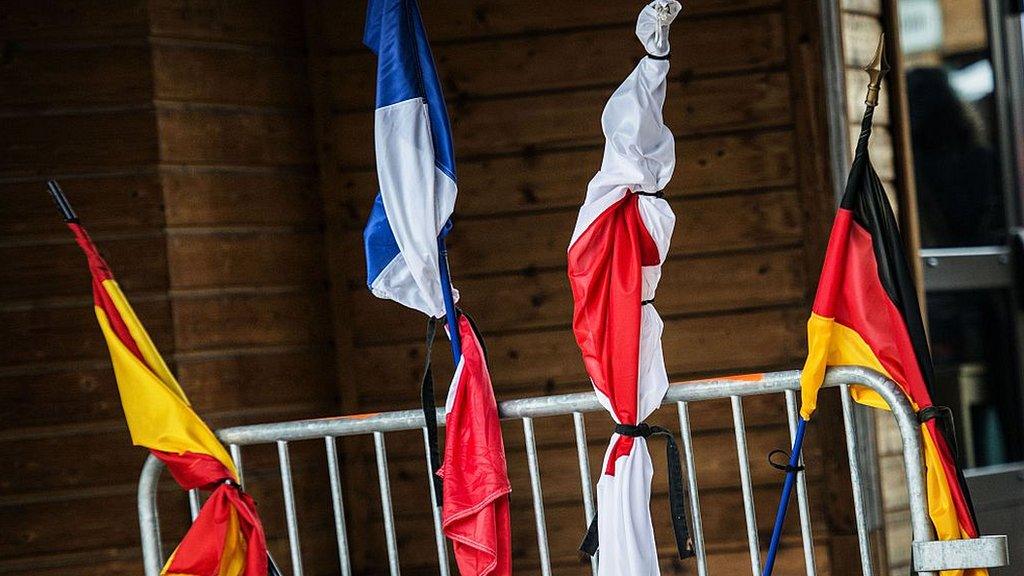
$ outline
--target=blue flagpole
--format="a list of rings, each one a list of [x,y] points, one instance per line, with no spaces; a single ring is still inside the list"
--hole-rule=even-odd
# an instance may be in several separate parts
[[[763,571],[761,576],[771,576],[779,545],[786,516],[791,493],[798,473],[796,469],[799,463],[807,420],[800,418],[797,428],[792,451],[790,455],[789,466],[783,488],[772,534],[768,552]]]
[[[438,247],[440,278],[442,286],[442,292],[445,310],[450,337],[450,344],[454,365],[457,368],[462,355],[460,338],[458,328],[458,323],[448,265],[448,260],[445,240],[443,233],[438,239]]]

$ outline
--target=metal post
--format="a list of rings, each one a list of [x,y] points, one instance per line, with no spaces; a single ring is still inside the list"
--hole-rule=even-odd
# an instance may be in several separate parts
[[[399,576],[400,572],[392,502],[387,463],[385,443],[383,433],[374,431],[375,452],[385,532],[390,572],[391,576]]]
[[[805,472],[800,470],[797,474],[796,486],[798,506],[801,528],[801,532],[805,563],[806,576],[816,576],[813,535],[810,522],[810,513]],[[791,442],[795,443],[797,434],[798,423],[801,419],[797,408],[796,395],[794,391],[789,390],[785,392],[787,411],[787,419],[789,426]],[[798,461],[798,465],[803,465],[802,453]]]
[[[573,412],[574,429],[580,473],[582,495],[585,519],[585,528],[589,527],[594,517],[594,511],[593,490],[591,482],[591,472],[589,462],[589,457],[584,418],[581,412]],[[598,573],[598,559],[595,555],[590,558],[593,575]]]
[[[297,576],[302,576],[303,569],[297,518],[296,506],[288,445],[286,441],[277,441],[280,469],[286,516],[286,521],[289,539],[292,567],[292,575]]]
[[[336,441],[334,437],[328,436],[324,438],[327,457],[328,468],[332,497],[332,504],[338,549],[340,571],[342,576],[351,576],[351,566],[344,506],[340,478],[340,472],[337,454]]]
[[[731,399],[734,423],[734,428],[744,504],[744,508],[748,539],[748,546],[751,559],[752,576],[760,576],[760,561],[758,537],[753,495],[753,490],[750,472],[744,420],[741,397],[733,395]]]
[[[692,437],[687,403],[680,401],[677,405],[679,415],[681,434],[683,444],[690,500],[694,543],[698,576],[708,576],[706,553],[701,516]]]
[[[849,386],[844,384],[839,387],[842,398],[843,415],[850,471],[855,513],[863,576],[873,576],[874,571],[871,556],[863,494],[862,479],[858,450],[856,422],[853,410],[853,401],[850,394]]]
[[[428,429],[425,426],[422,430],[423,435],[427,469],[428,483],[428,491],[430,495],[431,506],[435,535],[435,542],[437,549],[439,568],[439,572],[441,576],[449,576],[449,570],[447,548],[446,540],[443,531],[441,512],[441,508],[437,500],[437,494],[432,483],[436,480],[434,476],[430,460],[431,448]]]
[[[534,431],[532,418],[526,416],[523,421],[529,471],[531,480],[537,535],[542,576],[551,576],[551,565],[543,501]]]

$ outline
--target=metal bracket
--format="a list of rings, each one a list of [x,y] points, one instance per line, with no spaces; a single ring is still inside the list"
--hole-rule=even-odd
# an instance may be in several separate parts
[[[919,572],[936,572],[945,570],[1000,567],[1009,565],[1009,556],[1006,535],[998,536],[982,536],[978,538],[957,540],[918,542],[913,542],[913,551],[914,571]]]

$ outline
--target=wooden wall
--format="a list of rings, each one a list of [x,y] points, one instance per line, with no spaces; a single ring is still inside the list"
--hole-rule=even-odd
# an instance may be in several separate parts
[[[666,192],[679,220],[657,300],[665,321],[666,361],[674,379],[799,366],[804,353],[804,324],[834,206],[824,163],[816,11],[795,0],[694,0],[673,27],[673,52],[666,120],[678,138],[677,173]],[[460,195],[449,245],[452,271],[465,308],[475,316],[487,340],[490,367],[499,399],[588,390],[589,386],[570,330],[571,296],[565,276],[565,250],[587,182],[601,163],[600,113],[606,99],[643,53],[632,32],[639,3],[540,1],[439,0],[421,3],[449,104],[458,164]],[[360,232],[376,190],[372,142],[374,59],[360,44],[363,5],[320,0],[310,5],[311,63],[336,317],[352,328],[352,340],[338,344],[343,369],[342,400],[346,411],[361,412],[416,406],[422,362],[423,317],[368,295],[360,252]],[[699,471],[713,569],[727,573],[749,569],[728,405],[695,407]],[[538,421],[541,470],[556,574],[587,573],[576,551],[584,527],[569,419]],[[429,573],[436,564],[423,476],[422,439],[411,433],[389,439],[392,489],[398,491],[397,510],[402,571]],[[848,492],[841,489],[841,457],[834,469],[812,479],[820,570],[835,574],[857,570]],[[777,499],[778,476],[762,459],[771,447],[788,445],[780,403],[758,400],[746,403],[761,536],[766,542]],[[370,504],[358,521],[368,527],[355,550],[358,565],[370,574],[381,565],[384,549],[374,478],[372,454],[365,445],[350,449],[350,498]],[[517,527],[513,539],[518,573],[534,573],[538,565],[520,423],[505,426]],[[673,560],[664,506],[664,476],[658,473],[654,512],[666,572],[689,573],[692,563]],[[602,414],[588,418],[592,461],[600,461],[611,423]],[[795,571],[803,563],[791,531],[779,571]],[[842,455],[841,440],[815,432],[815,449]],[[438,382],[451,373],[447,350],[440,344],[434,354]],[[654,418],[674,426],[674,411],[664,410]]]
[[[336,405],[320,205],[305,51],[304,12],[288,2],[221,3],[156,0],[149,2],[7,2],[0,9],[0,37],[4,38],[0,88],[0,256],[6,265],[0,303],[3,331],[0,359],[0,451],[7,463],[0,485],[0,574],[140,574],[134,493],[144,451],[130,446],[106,353],[92,310],[87,265],[45,193],[44,178],[57,176],[119,278],[129,298],[201,414],[215,426],[335,413]],[[286,559],[279,501],[270,496],[277,472],[275,461],[255,451],[247,455],[249,488],[261,499],[279,558]],[[165,508],[168,546],[178,538],[186,520],[177,488],[167,482],[161,499],[179,506]]]
[[[170,0],[42,3],[17,0],[1,7],[0,158],[0,250],[9,271],[0,298],[5,329],[0,356],[0,449],[14,469],[0,480],[0,574],[139,574],[134,492],[142,451],[129,447],[105,351],[93,318],[84,263],[42,191],[45,176],[58,175],[201,414],[216,426],[326,414],[376,411],[416,405],[424,318],[367,294],[359,233],[376,189],[372,155],[373,59],[361,45],[363,2],[256,0],[244,3]],[[799,0],[692,0],[676,25],[666,117],[678,140],[677,172],[667,192],[679,220],[658,298],[669,370],[675,378],[793,368],[804,355],[804,326],[834,206],[826,161],[816,12]],[[566,246],[587,182],[599,165],[602,142],[599,120],[604,102],[642,53],[631,31],[641,3],[550,0],[423,0],[423,8],[452,115],[461,193],[450,243],[454,280],[485,333],[496,390],[500,399],[589,389],[569,327],[571,300],[564,268]],[[731,574],[748,567],[728,402],[691,407],[712,571]],[[812,429],[807,460],[822,462],[810,477],[819,574],[858,572],[841,437],[824,425]],[[584,528],[569,420],[545,419],[536,421],[552,551],[557,574],[586,573],[575,550]],[[404,574],[429,573],[435,566],[420,434],[387,436]],[[341,445],[356,566],[362,574],[382,573],[384,548],[371,444],[362,438]],[[337,574],[320,442],[293,446],[300,511],[307,574]],[[761,540],[766,543],[782,477],[763,460],[767,451],[789,445],[781,401],[751,398],[745,404]],[[513,541],[517,574],[534,573],[538,565],[520,423],[505,426],[517,527]],[[274,453],[246,449],[246,483],[261,503],[275,557],[289,571]],[[653,510],[666,573],[691,573],[694,563],[673,560],[662,473],[656,474]],[[611,422],[601,414],[587,418],[592,462],[602,456]],[[795,521],[788,526],[779,572],[803,568]],[[439,383],[451,373],[442,343],[434,355]],[[168,546],[185,526],[183,514],[168,514]],[[675,427],[675,412],[665,409],[652,420]],[[169,483],[161,498],[183,502]]]

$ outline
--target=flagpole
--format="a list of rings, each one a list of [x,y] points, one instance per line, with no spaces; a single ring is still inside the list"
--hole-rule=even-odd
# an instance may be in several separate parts
[[[454,365],[457,368],[462,355],[460,337],[458,327],[458,322],[449,270],[447,250],[444,235],[438,237],[438,247],[440,278],[442,286],[442,293],[444,304]]]
[[[786,470],[787,474],[780,499],[766,561],[761,576],[771,576],[781,537],[782,530],[785,520],[792,489],[799,471],[799,463],[806,426],[808,421],[801,417],[798,423],[792,451]],[[873,59],[864,69],[869,75],[869,80],[865,102],[867,109],[865,116],[867,122],[868,114],[877,106],[882,78],[889,69],[884,51],[884,32],[879,38],[877,47]]]

